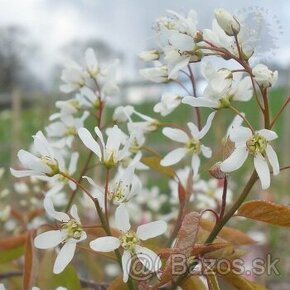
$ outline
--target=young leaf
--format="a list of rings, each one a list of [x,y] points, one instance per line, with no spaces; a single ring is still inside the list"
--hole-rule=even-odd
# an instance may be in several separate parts
[[[1,240],[0,241],[0,250],[6,250],[16,248],[20,246],[24,245],[27,239],[27,234],[29,233],[23,233],[25,234],[20,234],[22,235],[8,237]]]
[[[144,157],[141,159],[142,163],[143,163],[152,169],[160,173],[168,176],[172,178],[176,177],[175,176],[175,172],[173,168],[169,166],[170,167],[164,167],[160,165],[161,158],[156,156],[151,156],[149,157]]]
[[[290,227],[290,207],[288,206],[281,205],[266,201],[260,200],[256,200],[254,201],[250,201],[243,204],[238,211],[238,215],[255,220],[279,226]]]
[[[191,276],[188,278],[180,285],[183,290],[190,290],[194,289],[201,290],[207,290],[207,288],[198,276]]]
[[[228,272],[225,274],[219,276],[223,279],[223,280],[227,282],[235,288],[235,289],[240,290],[265,290],[267,289],[263,286],[259,284],[252,281],[247,280],[247,279],[240,275],[237,275],[232,272]]]
[[[127,284],[123,282],[122,276],[119,276],[115,278],[111,283],[107,289],[108,290],[126,290],[128,289]]]
[[[33,268],[35,256],[35,248],[33,244],[34,234],[35,236],[35,231],[32,231],[28,234],[25,249],[24,264],[23,283],[23,289],[25,290],[29,290],[32,288],[33,284],[33,275],[34,277]]]

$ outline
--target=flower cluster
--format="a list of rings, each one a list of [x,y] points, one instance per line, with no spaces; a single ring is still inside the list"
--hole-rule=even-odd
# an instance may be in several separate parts
[[[115,251],[116,260],[123,272],[123,280],[131,290],[135,288],[130,278],[133,262],[137,260],[152,273],[158,272],[163,265],[158,253],[174,252],[177,248],[185,252],[192,249],[193,245],[187,240],[181,248],[180,236],[184,236],[183,221],[184,215],[194,210],[199,212],[201,217],[205,211],[214,214],[216,224],[223,219],[226,208],[232,204],[234,184],[228,177],[232,172],[241,168],[248,158],[253,159],[253,176],[259,178],[263,189],[270,188],[271,174],[276,175],[280,172],[280,165],[272,141],[278,138],[277,134],[272,130],[276,120],[271,118],[268,99],[268,90],[276,83],[278,75],[263,64],[252,63],[253,48],[247,40],[247,26],[225,9],[215,9],[212,29],[199,29],[196,11],[190,10],[186,17],[169,10],[169,15],[158,19],[155,26],[159,46],[138,55],[144,62],[152,62],[153,66],[140,71],[143,76],[153,82],[174,84],[171,91],[164,92],[160,100],[152,106],[159,119],[151,117],[130,105],[117,106],[105,114],[110,99],[118,97],[119,88],[116,82],[116,63],[106,66],[101,66],[92,48],[86,50],[83,65],[72,62],[66,65],[61,76],[63,83],[60,88],[63,93],[75,94],[69,99],[56,102],[57,112],[50,116],[50,122],[44,132],[40,131],[33,136],[33,144],[29,151],[23,150],[18,151],[19,168],[11,170],[12,175],[22,180],[14,185],[17,192],[28,192],[25,182],[29,176],[46,184],[40,191],[46,220],[54,220],[47,231],[47,223],[37,224],[39,232],[34,239],[35,247],[41,249],[55,248],[57,253],[53,268],[55,274],[61,273],[73,260],[75,252],[84,250],[98,254]],[[263,118],[263,125],[251,122],[252,117],[239,110],[239,102],[256,102]],[[183,108],[193,111],[195,119],[183,124],[178,120],[164,121],[163,117],[179,112]],[[218,134],[222,129],[218,120],[229,112],[235,115],[225,134]],[[167,246],[153,246],[148,240],[166,234]],[[159,133],[162,141],[151,147],[146,144]],[[231,60],[237,67],[221,66],[221,60]],[[203,78],[203,90],[197,87],[198,77]],[[161,173],[171,178],[164,182],[158,179]],[[200,77],[195,73],[194,66],[200,69]],[[181,86],[185,93],[177,92],[177,86]]]

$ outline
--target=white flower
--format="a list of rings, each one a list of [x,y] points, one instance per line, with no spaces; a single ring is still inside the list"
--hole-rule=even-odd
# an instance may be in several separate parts
[[[122,207],[119,207],[115,214],[116,226],[121,232],[119,237],[110,236],[98,238],[90,242],[90,246],[93,250],[103,252],[110,252],[122,247],[123,251],[122,259],[123,277],[123,281],[127,282],[129,277],[132,258],[136,255],[144,266],[151,271],[155,272],[159,270],[161,266],[161,260],[153,251],[140,245],[142,241],[144,241],[153,238],[162,234],[166,231],[167,226],[164,221],[157,221],[141,225],[137,228],[136,232],[131,229],[128,212]]]
[[[160,56],[160,51],[159,51],[155,49],[152,50],[144,51],[138,54],[139,58],[143,61],[146,62],[156,60],[158,60]]]
[[[202,97],[195,98],[191,96],[187,96],[183,98],[182,103],[188,104],[194,107],[206,107],[218,109],[222,108],[226,108],[230,106],[232,101],[248,101],[252,98],[253,92],[252,85],[250,77],[244,77],[242,80],[242,74],[236,74],[234,79],[231,71],[227,69],[221,69],[217,71],[212,67],[211,63],[204,63],[202,66],[202,71],[204,76],[207,80],[208,84],[203,93]]]
[[[81,67],[76,63],[72,61],[69,61],[66,66],[64,70],[62,71],[61,80],[66,84],[64,84],[60,86],[60,90],[65,93],[70,93],[76,90],[81,88],[86,85],[85,75]]]
[[[153,82],[159,83],[166,82],[169,80],[168,73],[168,69],[166,65],[163,65],[159,63],[159,64],[154,67],[150,68],[147,68],[140,70],[140,74],[145,78]]]
[[[135,111],[133,106],[128,105],[126,106],[119,106],[115,109],[112,117],[113,121],[118,122],[125,122],[130,119],[130,117],[134,112]]]
[[[5,284],[0,284],[0,290],[6,290],[5,286],[3,285]]]
[[[155,105],[153,109],[155,113],[156,112],[159,113],[163,116],[167,116],[169,114],[174,111],[174,109],[178,107],[180,105],[182,98],[178,95],[176,93],[170,92],[166,92],[168,93],[164,93],[161,98],[161,101]]]
[[[74,98],[64,101],[57,101],[56,103],[56,107],[61,111],[51,115],[49,118],[50,121],[52,121],[58,118],[64,117],[64,116],[76,114],[81,108],[81,104],[79,99],[80,95],[78,93],[77,96]]]
[[[85,128],[81,128],[78,130],[78,134],[84,145],[96,154],[101,162],[107,167],[109,168],[113,167],[120,161],[128,155],[128,146],[124,146],[121,150],[120,148],[122,139],[122,132],[116,124],[109,132],[106,145],[104,141],[103,135],[99,128],[95,126],[95,131],[101,143],[102,149],[92,136],[90,132]]]
[[[273,86],[276,82],[278,78],[278,72],[276,71],[271,71],[267,66],[262,64],[257,64],[252,70],[253,75],[255,80],[261,87],[266,88]]]
[[[20,161],[25,169],[23,170],[18,170],[10,169],[12,175],[16,177],[35,176],[46,176],[51,177],[59,173],[59,163],[60,159],[55,152],[53,147],[49,143],[41,131],[39,131],[33,136],[34,142],[34,148],[36,152],[36,155],[24,150],[20,150],[17,155]]]
[[[171,128],[164,128],[162,132],[167,137],[174,141],[184,144],[184,146],[176,149],[170,152],[161,160],[160,164],[163,166],[169,166],[178,163],[182,159],[188,154],[192,155],[191,164],[195,177],[198,173],[200,164],[200,160],[199,156],[201,152],[206,158],[210,158],[212,154],[211,149],[203,145],[200,141],[206,134],[211,127],[212,121],[215,115],[215,111],[209,115],[206,125],[200,132],[194,123],[187,123],[191,134],[191,136],[189,136],[183,131],[179,129]]]
[[[34,244],[36,248],[42,249],[46,249],[53,248],[57,246],[62,244],[62,247],[59,252],[57,256],[56,260],[54,264],[53,271],[56,274],[61,273],[70,262],[73,258],[76,248],[76,244],[86,239],[87,237],[86,233],[83,231],[79,217],[77,212],[77,208],[74,204],[71,208],[70,213],[70,217],[67,213],[59,212],[55,211],[54,207],[50,198],[46,197],[44,201],[44,206],[46,211],[48,215],[61,222],[61,228],[58,230],[53,230],[45,232],[37,236],[34,240]]]
[[[239,33],[240,29],[240,25],[236,18],[232,16],[229,12],[224,9],[220,8],[221,9],[215,9],[214,13],[215,15],[215,17],[219,25],[224,31],[227,35],[232,36],[233,36]]]
[[[84,126],[84,123],[87,118],[90,114],[88,112],[84,112],[83,116],[80,118],[75,118],[71,115],[62,116],[60,120],[52,123],[46,127],[47,136],[50,138],[57,138],[60,142],[61,143],[69,147],[71,147],[74,139],[77,134],[78,129]]]
[[[257,131],[253,134],[250,129],[241,126],[232,130],[230,137],[231,141],[235,143],[235,149],[229,157],[223,161],[220,165],[220,169],[224,172],[231,172],[241,167],[247,158],[249,154],[253,156],[255,169],[260,179],[261,183],[263,189],[267,189],[270,185],[270,171],[268,166],[267,159],[273,169],[273,174],[277,175],[280,171],[278,159],[276,154],[269,142],[277,138],[277,134],[273,131],[264,129]]]

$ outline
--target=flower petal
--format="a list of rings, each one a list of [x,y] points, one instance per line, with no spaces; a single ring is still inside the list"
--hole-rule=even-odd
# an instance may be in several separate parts
[[[220,164],[220,169],[224,172],[230,172],[236,170],[241,167],[247,158],[248,154],[246,147],[239,147],[235,149],[231,155]]]
[[[183,158],[184,158],[187,152],[187,149],[185,148],[178,148],[170,152],[161,160],[160,164],[163,166],[169,166],[177,163]]]
[[[78,134],[80,138],[86,147],[88,148],[96,154],[101,160],[102,156],[101,150],[99,145],[96,141],[92,136],[90,132],[85,128],[81,128],[78,130]]]
[[[231,141],[236,142],[234,143],[246,142],[252,135],[252,133],[250,129],[246,127],[240,126],[235,128],[234,127],[231,131],[230,136]]]
[[[202,153],[204,156],[204,157],[209,158],[212,156],[212,152],[211,148],[208,147],[204,145],[201,145],[201,149]]]
[[[149,270],[153,272],[155,272],[159,270],[161,268],[162,264],[160,258],[156,253],[151,250],[147,248],[143,247],[137,245],[135,248],[136,252],[138,258],[145,267]]]
[[[270,172],[266,159],[259,153],[258,152],[254,158],[254,165],[257,173],[260,179],[262,189],[267,189],[270,185]]]
[[[78,214],[78,210],[76,205],[75,204],[73,205],[72,206],[70,210],[70,213],[73,218],[80,224],[81,222]]]
[[[166,127],[162,131],[163,135],[164,135],[170,139],[174,141],[182,143],[186,143],[189,139],[188,135],[182,130],[179,129]]]
[[[262,129],[262,130],[257,131],[257,133],[264,137],[266,140],[271,141],[278,138],[278,137],[277,133],[271,130],[266,129]]]
[[[130,226],[129,215],[126,206],[123,204],[122,204],[118,206],[115,212],[115,219],[116,227],[120,230],[124,232],[126,232],[130,229],[131,225]]]
[[[182,99],[182,103],[190,105],[194,107],[202,107],[217,108],[219,104],[217,103],[219,102],[211,100],[207,98],[198,97],[200,98],[195,98],[192,96],[187,96]]]
[[[197,138],[200,139],[204,137],[206,135],[210,128],[212,124],[212,122],[215,116],[216,112],[212,112],[209,116],[207,120],[206,124],[199,133],[199,137],[198,135]]]
[[[41,249],[47,249],[55,247],[61,243],[65,238],[64,234],[59,230],[52,230],[42,233],[34,238],[34,243],[35,247]]]
[[[124,251],[123,255],[122,256],[122,261],[123,277],[123,281],[125,284],[128,280],[130,272],[131,266],[131,255],[129,251]]]
[[[94,240],[90,242],[90,246],[94,251],[105,252],[109,252],[113,251],[119,247],[120,245],[120,241],[118,238],[110,236],[105,236],[107,237],[101,237]]]
[[[166,230],[167,229],[167,225],[165,221],[160,220],[158,221],[157,221],[141,225],[137,228],[137,235],[141,240],[145,240],[150,239],[163,234]]]
[[[56,211],[54,208],[54,206],[50,196],[46,196],[44,200],[44,208],[48,215],[54,218],[59,221],[64,222],[66,222],[70,220],[69,216],[65,213]]]
[[[194,176],[197,176],[199,170],[200,164],[200,159],[198,155],[197,154],[193,154],[191,163],[193,171]]]
[[[280,170],[280,168],[278,158],[276,153],[272,147],[271,145],[267,145],[266,150],[266,152],[269,162],[271,165],[273,169],[273,175],[275,175],[279,174]]]
[[[73,241],[69,241],[65,243],[59,252],[56,259],[54,264],[53,271],[54,274],[58,274],[62,272],[71,261],[73,258],[75,252],[76,246],[76,242]]]

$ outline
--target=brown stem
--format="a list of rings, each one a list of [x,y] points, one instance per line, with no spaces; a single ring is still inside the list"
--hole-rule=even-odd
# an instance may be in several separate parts
[[[270,118],[270,111],[268,99],[268,90],[266,89],[261,88],[262,95],[264,103],[264,125],[266,129],[270,129],[270,123],[271,125]]]
[[[223,189],[222,202],[219,218],[220,221],[224,216],[226,206],[227,190],[228,185],[227,176],[225,176],[224,179]]]
[[[192,85],[193,97],[197,98],[196,85],[194,75],[193,73],[190,65],[188,65],[189,74],[190,76],[190,80]],[[201,130],[202,129],[201,118],[200,108],[199,107],[195,107],[196,114],[197,120],[197,125],[199,130]]]
[[[89,168],[89,164],[93,156],[93,152],[91,151],[89,154],[85,164],[83,168],[77,181],[80,184],[82,180],[82,178],[86,172]],[[71,207],[77,192],[79,188],[79,187],[77,184],[76,187],[74,191],[73,191],[68,204],[66,208],[66,212],[68,212]]]

